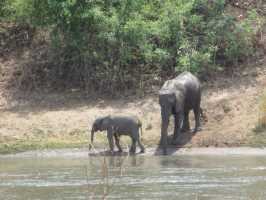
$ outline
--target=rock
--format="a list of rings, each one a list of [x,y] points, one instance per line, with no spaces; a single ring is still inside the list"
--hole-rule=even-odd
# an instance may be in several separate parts
[[[214,116],[214,119],[217,121],[221,121],[223,118],[223,114],[218,114]]]

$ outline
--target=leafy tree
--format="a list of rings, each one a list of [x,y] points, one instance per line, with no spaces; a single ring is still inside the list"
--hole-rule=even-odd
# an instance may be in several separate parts
[[[42,30],[49,31],[52,43],[53,53],[48,59],[49,63],[45,66],[41,65],[39,71],[45,71],[48,82],[52,76],[55,83],[61,82],[64,86],[70,84],[89,89],[101,90],[103,92],[114,92],[118,90],[126,90],[130,88],[143,87],[142,81],[156,77],[187,70],[197,73],[203,73],[220,68],[235,65],[251,54],[252,50],[252,38],[256,31],[252,28],[252,23],[248,23],[249,18],[241,23],[225,11],[226,5],[224,0],[152,0],[39,0],[4,0],[1,8],[7,8],[12,15],[12,19],[18,23],[25,22]],[[257,15],[253,12],[252,19],[256,19]]]

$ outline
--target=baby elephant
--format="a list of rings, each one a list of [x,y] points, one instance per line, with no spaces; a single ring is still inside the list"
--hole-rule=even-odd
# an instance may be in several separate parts
[[[140,121],[137,117],[127,116],[104,116],[106,117],[101,117],[96,119],[93,124],[92,126],[91,135],[91,144],[93,144],[94,134],[94,132],[101,131],[107,131],[107,135],[110,148],[110,151],[113,152],[114,150],[114,145],[113,136],[115,139],[115,143],[120,153],[122,150],[119,141],[121,135],[126,135],[130,136],[132,140],[132,144],[130,149],[130,153],[135,153],[136,151],[136,141],[141,149],[141,153],[144,153],[145,149],[140,140],[140,136],[139,132],[140,128],[142,131],[142,125]]]

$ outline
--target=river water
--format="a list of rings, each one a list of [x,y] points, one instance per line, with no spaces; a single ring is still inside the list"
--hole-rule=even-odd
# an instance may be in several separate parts
[[[211,199],[218,200],[244,200],[248,199],[257,200],[266,198],[266,156],[258,155],[260,156],[252,155],[247,156],[241,155],[183,155],[161,156],[139,156],[89,157],[82,157],[74,156],[64,157],[60,156],[46,157],[37,157],[33,156],[21,157],[0,157],[0,200],[57,200],[66,199],[70,200],[87,199],[144,199],[187,200],[207,200]]]

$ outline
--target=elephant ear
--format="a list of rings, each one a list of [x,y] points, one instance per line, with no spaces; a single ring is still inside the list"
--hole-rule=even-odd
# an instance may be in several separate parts
[[[174,104],[176,102],[176,98],[175,94],[170,94],[172,95],[169,95],[168,99],[171,104]]]
[[[111,125],[111,120],[110,116],[106,116],[108,117],[104,117],[101,121],[100,126],[105,130],[107,130]]]
[[[183,110],[184,108],[184,96],[182,92],[178,92],[173,96],[175,96],[175,100],[176,112],[179,112]]]
[[[102,121],[103,118],[96,118],[93,124],[93,130],[94,128],[97,132],[99,130],[101,125]]]

